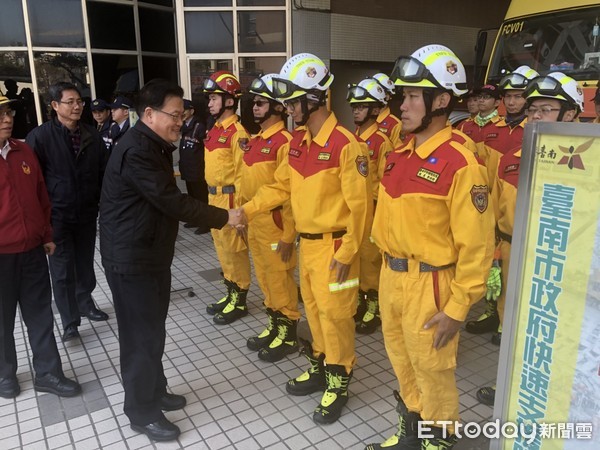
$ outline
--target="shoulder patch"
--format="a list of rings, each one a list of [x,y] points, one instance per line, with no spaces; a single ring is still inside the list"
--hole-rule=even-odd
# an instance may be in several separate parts
[[[357,156],[356,160],[355,160],[358,172],[364,177],[367,177],[369,172],[368,167],[368,160],[366,156]]]
[[[472,201],[476,209],[481,213],[485,212],[488,206],[488,196],[489,190],[487,185],[473,185],[473,186],[470,192]]]
[[[241,149],[245,152],[249,150],[250,148],[249,143],[249,139],[247,138],[239,138],[238,141],[238,143]],[[220,140],[219,138],[219,142],[221,142]]]

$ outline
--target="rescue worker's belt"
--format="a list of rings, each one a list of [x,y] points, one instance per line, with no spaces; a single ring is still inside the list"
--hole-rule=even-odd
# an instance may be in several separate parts
[[[223,194],[231,194],[235,193],[235,186],[231,185],[227,186],[224,186],[220,187],[220,191]],[[219,187],[217,186],[208,186],[208,192],[212,195],[216,195],[219,189]]]
[[[497,235],[501,240],[509,242],[512,246],[512,236],[505,233],[501,231],[497,225],[496,226],[496,233]]]
[[[330,233],[319,233],[315,234],[305,233],[298,233],[301,238],[312,240],[316,240],[323,239],[324,235],[331,234],[333,239],[338,239],[342,237],[342,236],[346,234],[346,230],[340,230],[342,231],[337,231]]]
[[[385,254],[385,259],[388,266],[391,270],[399,272],[408,272],[408,267],[409,261],[405,258],[397,258],[393,257],[386,253]],[[433,266],[423,262],[419,262],[419,272],[434,272],[444,270],[455,265],[453,264],[449,264],[441,266]]]

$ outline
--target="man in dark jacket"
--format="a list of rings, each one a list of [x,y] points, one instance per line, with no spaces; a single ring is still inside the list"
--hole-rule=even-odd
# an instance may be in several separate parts
[[[125,394],[124,411],[130,420],[132,429],[145,434],[153,441],[176,440],[180,433],[179,428],[167,420],[162,412],[180,409],[186,405],[185,397],[166,392],[167,383],[162,364],[166,333],[165,324],[170,300],[171,268],[179,221],[203,224],[209,227],[221,228],[227,224],[238,225],[240,220],[233,212],[211,206],[182,193],[177,187],[174,175],[172,153],[176,148],[172,143],[178,140],[183,120],[183,89],[172,83],[159,79],[148,82],[140,91],[137,109],[140,119],[113,149],[104,180],[100,208],[100,238],[102,261],[113,297],[119,330],[121,372]]]
[[[65,377],[53,332],[53,316],[51,306],[51,293],[46,254],[52,255],[56,245],[52,242],[52,229],[50,223],[50,203],[38,162],[32,150],[28,145],[17,140],[10,139],[14,122],[15,111],[10,108],[11,99],[0,95],[0,320],[0,397],[13,398],[20,394],[20,387],[16,376],[17,368],[17,358],[14,337],[14,328],[17,305],[20,305],[21,315],[26,326],[33,356],[33,367],[35,371],[34,390],[42,392],[49,392],[66,397],[74,396],[82,392],[79,384]]]
[[[52,206],[52,224],[54,231],[54,240],[57,246],[55,253],[49,260],[55,302],[60,313],[64,332],[63,341],[79,337],[78,327],[82,316],[95,321],[108,320],[108,315],[97,308],[91,295],[96,285],[94,269],[94,257],[96,234],[96,223],[101,185],[107,157],[107,152],[101,137],[95,128],[80,121],[84,103],[77,87],[68,82],[59,82],[49,88],[54,118],[29,132],[26,140],[36,153],[41,165]]]
[[[133,103],[125,97],[121,96],[117,96],[114,101],[110,104],[108,106],[111,110],[112,119],[114,123],[111,125],[110,134],[113,147],[125,134],[130,127],[129,114],[129,109],[133,107]]]
[[[181,137],[179,149],[180,160],[179,161],[179,168],[181,175],[181,179],[185,181],[187,192],[189,195],[208,204],[208,187],[205,178],[204,167],[204,140],[206,133],[206,126],[195,117],[195,109],[191,100],[184,99],[184,121],[181,131]],[[210,231],[209,227],[204,226],[196,229],[194,234],[203,234]],[[187,223],[183,226],[190,228],[198,225],[196,224]]]
[[[92,101],[91,110],[93,116],[96,123],[97,130],[100,134],[104,142],[109,153],[112,148],[111,127],[113,123],[111,120],[111,111],[109,105],[102,99],[99,98]]]

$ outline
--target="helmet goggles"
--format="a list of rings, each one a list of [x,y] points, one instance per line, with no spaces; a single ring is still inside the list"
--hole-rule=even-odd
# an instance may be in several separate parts
[[[424,80],[430,81],[437,86],[440,87],[436,80],[432,77],[430,72],[424,64],[414,57],[404,56],[400,56],[396,61],[393,69],[391,73],[391,78],[395,80],[397,85],[399,80],[410,83],[418,83]]]
[[[206,92],[223,92],[215,81],[209,78],[206,78],[203,83],[203,90]]]
[[[500,90],[515,89],[525,89],[529,83],[528,78],[518,73],[512,73],[503,77],[500,82],[498,86]]]
[[[275,78],[275,76],[272,80],[273,84],[273,93],[276,98],[281,99],[290,99],[294,97],[298,97],[307,93],[298,86],[292,82],[288,80],[281,78]]]
[[[379,102],[381,101],[374,97],[368,92],[368,90],[363,87],[359,86],[356,84],[349,84],[347,93],[346,100],[351,103],[364,102]]]
[[[533,79],[528,84],[524,94],[526,98],[536,90],[540,95],[554,98],[561,97],[566,100],[571,98],[564,90],[560,81],[550,76],[541,76]]]
[[[251,84],[249,88],[249,92],[256,95],[263,95],[272,98],[273,94],[265,82],[260,78],[256,78]]]

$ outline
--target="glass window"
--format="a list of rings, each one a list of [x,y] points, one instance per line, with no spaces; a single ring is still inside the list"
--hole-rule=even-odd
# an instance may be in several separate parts
[[[138,3],[145,3],[157,5],[172,7],[173,5],[173,0],[139,0]]]
[[[286,61],[286,57],[243,57],[239,58],[240,76],[240,82],[245,93],[249,86],[255,78],[261,75],[269,73],[279,73],[281,68]],[[242,98],[240,103],[241,121],[244,126],[249,132],[254,134],[258,132],[260,127],[254,121],[252,109],[252,101],[254,96],[246,94]]]
[[[179,80],[177,68],[177,62],[175,58],[159,57],[155,57],[143,56],[143,68],[144,82],[146,83],[155,78],[162,78],[173,82],[179,84]]]
[[[226,6],[232,6],[232,0],[184,0],[184,7],[205,7]]]
[[[237,0],[237,5],[240,6],[285,6],[285,0]]]
[[[239,36],[239,48],[240,52],[285,52],[286,48],[286,40],[285,11],[263,11],[259,12],[251,11],[238,12]]]
[[[188,53],[222,53],[233,52],[234,48],[233,35],[233,24],[231,12],[186,12],[185,17],[186,43]]]
[[[100,3],[89,1],[87,4],[87,13],[89,25],[90,40],[92,48],[129,50],[136,50],[136,45],[133,10],[133,6],[121,5],[104,3]]]
[[[89,75],[87,59],[85,53],[66,53],[34,52],[35,69],[37,78],[38,93],[43,97],[43,104],[46,109],[46,116],[50,117],[51,108],[49,100],[47,96],[49,87],[53,84],[62,81],[70,82],[76,85],[80,90],[83,98],[89,99],[90,95],[89,82]]]
[[[33,92],[32,80],[27,52],[2,52],[0,55],[0,91],[6,96],[11,99],[20,99],[21,101],[12,106],[17,112],[14,121],[12,136],[19,139],[23,139],[29,131],[38,125]]]
[[[130,97],[139,90],[139,78],[137,60],[136,55],[118,55],[94,54],[92,57],[94,68],[94,75],[96,94],[97,97],[109,101],[117,95],[124,95]]]
[[[22,4],[22,0],[4,0],[3,5],[2,12],[0,15],[0,46],[26,46],[26,40]]]
[[[75,47],[73,48],[85,47],[82,12],[81,7],[81,0],[28,0],[29,22],[32,42],[34,46],[56,47]]]
[[[139,16],[142,51],[148,51],[170,53],[176,53],[176,37],[174,21],[174,13],[139,7]]]

